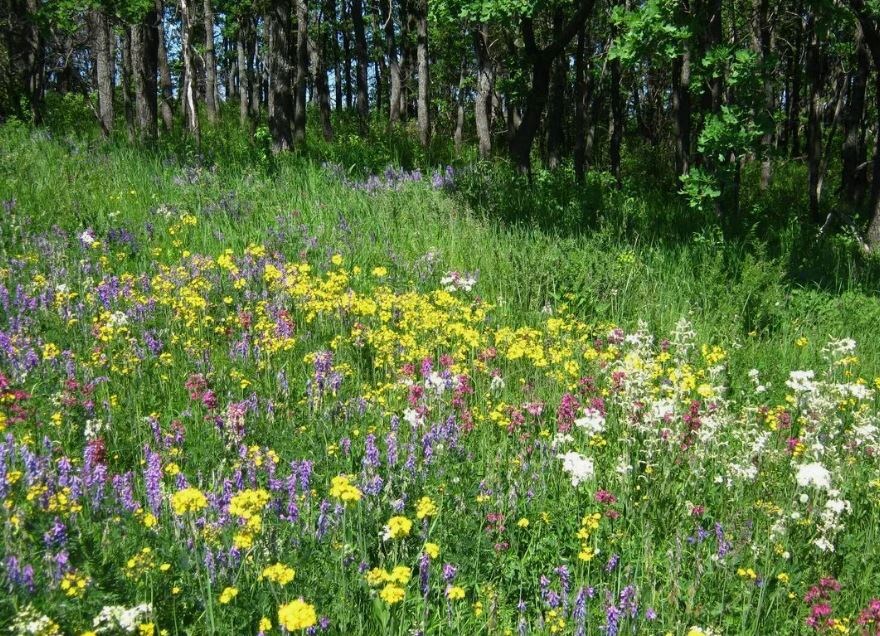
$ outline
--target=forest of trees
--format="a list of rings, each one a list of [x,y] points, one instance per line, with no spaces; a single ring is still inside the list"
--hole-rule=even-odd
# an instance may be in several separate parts
[[[867,0],[383,0],[0,0],[0,117],[42,122],[46,92],[82,94],[106,136],[123,127],[130,138],[145,143],[178,127],[195,138],[224,111],[237,110],[244,126],[266,126],[276,153],[306,144],[306,115],[318,117],[324,138],[334,138],[334,111],[349,111],[364,132],[378,124],[405,127],[427,147],[434,135],[454,139],[456,147],[473,139],[481,157],[507,157],[517,170],[531,175],[535,161],[551,171],[569,165],[580,182],[590,170],[604,170],[620,186],[622,146],[635,143],[656,162],[674,166],[668,189],[681,192],[692,205],[713,208],[719,216],[737,214],[744,168],[759,170],[761,188],[769,186],[780,159],[804,163],[810,206],[804,215],[821,231],[840,225],[855,229],[867,248],[880,248],[880,3]]]

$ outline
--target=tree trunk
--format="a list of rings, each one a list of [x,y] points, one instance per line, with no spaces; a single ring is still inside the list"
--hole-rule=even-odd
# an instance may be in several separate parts
[[[610,166],[611,172],[615,179],[617,189],[621,189],[622,185],[621,166],[621,151],[624,122],[624,108],[622,94],[620,89],[621,79],[621,65],[619,59],[613,59],[610,64],[610,92],[611,120],[609,133],[610,141]]]
[[[553,64],[553,71],[550,92],[547,121],[547,164],[550,169],[555,169],[561,164],[564,140],[563,134],[565,111],[564,107],[565,93],[568,71],[568,59],[567,55],[560,55]],[[553,26],[554,38],[560,38],[564,17],[561,7],[554,11],[553,20]]]
[[[354,29],[355,47],[355,54],[357,65],[356,79],[357,95],[357,109],[361,133],[366,135],[369,115],[368,84],[368,56],[365,32],[362,0],[351,0],[351,11]]]
[[[342,12],[343,26],[342,30],[343,46],[343,75],[345,94],[345,105],[346,109],[351,110],[353,103],[352,78],[352,53],[351,40],[349,30],[349,24],[350,12],[348,8],[350,0],[342,0]]]
[[[475,121],[478,140],[479,154],[481,158],[488,158],[491,152],[491,144],[492,96],[494,89],[494,70],[489,51],[489,32],[487,23],[481,23],[473,33],[474,48],[477,65],[477,86],[475,104]]]
[[[585,175],[585,118],[586,102],[585,69],[584,56],[586,44],[587,32],[585,26],[578,32],[575,56],[575,81],[573,135],[574,135],[573,150],[574,169],[577,183],[583,183]]]
[[[112,55],[111,39],[112,35],[108,18],[103,11],[94,10],[91,12],[96,64],[96,73],[98,100],[98,110],[99,122],[104,136],[108,136],[112,133],[114,121],[113,94],[113,79],[114,73]]]
[[[391,8],[391,4],[389,2],[389,14],[386,18],[384,25],[390,84],[389,89],[389,120],[391,124],[397,124],[400,120],[401,82],[401,70],[397,52],[397,47],[395,41],[395,25]]]
[[[308,12],[305,0],[296,0],[297,31],[296,66],[294,97],[293,144],[299,145],[305,142],[306,136],[306,85],[308,74]]]
[[[788,120],[787,124],[790,147],[790,157],[798,157],[801,151],[800,140],[801,88],[802,80],[801,63],[803,44],[803,29],[799,18],[795,42],[795,49],[793,53],[790,73],[792,78],[791,92],[789,99]]]
[[[158,16],[158,55],[159,85],[159,108],[165,130],[171,132],[173,125],[173,113],[171,104],[173,99],[172,83],[165,37],[163,0],[156,0],[156,9]]]
[[[236,44],[238,65],[239,93],[239,108],[240,124],[244,126],[250,123],[250,112],[251,84],[253,80],[252,71],[252,63],[249,58],[247,43],[251,26],[251,18],[247,15],[241,15],[238,19],[238,35]]]
[[[126,26],[123,30],[121,51],[122,61],[121,75],[124,113],[125,117],[127,134],[130,141],[134,141],[134,105],[133,82],[132,49],[132,29]]]
[[[417,8],[417,51],[418,73],[418,89],[417,110],[419,137],[420,142],[423,147],[427,147],[430,142],[431,130],[429,92],[430,84],[428,46],[427,0],[419,0]]]
[[[195,98],[195,70],[193,61],[192,38],[192,18],[189,0],[180,0],[181,16],[181,50],[183,58],[183,63],[184,80],[182,90],[182,99],[184,107],[184,117],[186,130],[195,138],[197,145],[200,141],[200,131],[198,115]]]
[[[291,43],[291,5],[287,0],[272,0],[269,9],[271,44],[268,51],[270,86],[272,97],[272,106],[269,118],[269,125],[273,141],[273,152],[289,151],[293,144],[291,124],[294,114],[294,103],[291,89],[292,71],[290,62],[292,50]]]
[[[205,33],[205,51],[204,55],[205,73],[205,103],[209,121],[216,124],[218,116],[217,72],[214,37],[214,14],[211,0],[203,0],[203,17]]]
[[[43,36],[39,27],[38,16],[41,6],[40,0],[27,0],[27,12],[25,34],[25,87],[32,121],[36,124],[41,124],[43,119],[44,77],[45,73]]]
[[[691,116],[690,87],[690,74],[691,61],[689,48],[685,48],[681,55],[675,58],[673,62],[672,75],[673,88],[672,92],[673,132],[675,140],[675,156],[676,174],[680,177],[686,175],[690,168]]]
[[[331,120],[331,108],[328,78],[328,66],[327,61],[330,57],[332,52],[332,46],[330,34],[335,12],[335,4],[333,0],[324,0],[323,21],[319,30],[320,36],[316,47],[315,74],[315,89],[318,102],[323,136],[326,141],[332,141],[334,135]]]
[[[460,75],[456,101],[457,105],[456,114],[456,123],[453,137],[456,154],[460,153],[462,143],[465,114],[465,107],[466,95],[465,91],[466,73],[466,65],[463,59],[460,68]]]
[[[754,46],[761,59],[761,73],[764,96],[764,117],[771,121],[775,110],[775,90],[773,84],[772,51],[773,47],[773,33],[769,18],[769,0],[755,0],[755,9],[756,19],[753,32]],[[769,187],[772,177],[772,167],[771,158],[774,132],[769,125],[761,140],[764,154],[761,171],[760,188],[763,192]]]
[[[153,9],[147,12],[140,23],[131,27],[132,37],[131,51],[134,82],[136,120],[139,138],[148,140],[155,139],[157,132],[157,106],[158,86],[157,82],[158,62],[158,13],[153,4]]]
[[[808,136],[807,141],[809,184],[809,213],[811,220],[815,223],[821,223],[819,206],[820,188],[820,167],[822,151],[821,122],[821,113],[820,97],[823,84],[821,53],[815,13],[811,13],[808,19],[807,30],[809,37],[806,65],[806,73],[810,79],[808,109]]]
[[[870,60],[860,27],[857,32],[856,45],[857,65],[850,71],[848,79],[847,102],[843,133],[844,139],[842,148],[841,193],[843,200],[853,206],[862,202],[867,185],[866,171],[858,168],[865,160],[866,151],[862,132],[867,84],[870,72]]]

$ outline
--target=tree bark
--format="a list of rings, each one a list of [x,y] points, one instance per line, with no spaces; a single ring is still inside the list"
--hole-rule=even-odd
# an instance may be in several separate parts
[[[205,73],[205,103],[209,121],[216,124],[218,116],[217,65],[216,61],[214,37],[214,13],[211,0],[203,0],[203,17],[205,33],[205,51],[204,55]]]
[[[356,75],[357,101],[357,109],[361,133],[366,135],[369,115],[368,80],[368,58],[365,32],[362,0],[351,0],[351,12],[354,30],[355,46],[355,54],[357,66]]]
[[[164,11],[163,0],[156,0],[156,9],[158,16],[158,58],[159,80],[159,108],[165,131],[171,131],[173,126],[173,111],[171,106],[173,99],[172,83],[164,28]]]
[[[122,67],[121,72],[123,103],[127,134],[130,141],[134,141],[134,123],[135,113],[133,87],[132,43],[132,29],[126,25],[123,30],[121,46]]]
[[[866,149],[862,132],[867,84],[870,72],[870,60],[860,26],[857,31],[856,44],[857,66],[849,72],[848,83],[846,113],[843,132],[844,138],[841,153],[842,162],[841,177],[841,194],[844,201],[851,205],[862,203],[867,185],[866,171],[858,168],[865,160]]]
[[[821,121],[821,112],[820,97],[823,84],[821,53],[815,13],[811,13],[808,18],[807,29],[809,40],[807,52],[806,69],[807,75],[810,79],[808,109],[808,136],[807,141],[809,184],[809,213],[811,220],[815,223],[821,223],[819,206],[820,190],[820,167],[822,152]]]
[[[610,62],[610,94],[611,120],[609,133],[610,141],[610,166],[611,172],[615,179],[617,190],[622,188],[621,164],[621,151],[624,121],[624,110],[622,94],[620,89],[621,79],[621,65],[619,59],[615,59]]]
[[[575,56],[575,81],[573,134],[574,138],[573,145],[573,153],[574,169],[577,183],[583,183],[585,175],[585,124],[586,98],[585,65],[584,57],[587,37],[586,27],[582,27],[578,33]]]
[[[521,29],[526,52],[526,58],[531,67],[531,85],[526,98],[526,106],[522,121],[511,138],[509,146],[511,156],[518,170],[525,174],[531,174],[531,149],[546,105],[550,78],[551,64],[580,29],[593,7],[593,0],[580,0],[574,14],[562,30],[560,36],[556,38],[545,48],[539,49],[535,41],[534,28],[531,16],[523,17],[521,24]]]
[[[673,60],[672,77],[673,88],[672,93],[673,131],[675,142],[675,154],[676,174],[680,177],[686,175],[690,168],[691,120],[690,84],[691,68],[690,49],[686,47],[682,54]]]
[[[91,11],[93,35],[93,45],[95,49],[97,90],[98,96],[98,110],[99,122],[104,136],[108,136],[112,133],[114,121],[113,94],[113,79],[114,71],[111,50],[111,33],[109,21],[105,13],[98,10]]]
[[[429,92],[430,88],[430,77],[428,51],[428,45],[427,0],[419,0],[417,8],[417,47],[418,81],[417,115],[418,121],[419,139],[422,146],[427,147],[430,142],[431,130]]]
[[[457,105],[456,112],[456,123],[453,137],[455,150],[457,154],[461,151],[465,114],[465,106],[466,96],[465,92],[466,70],[466,66],[463,59],[460,68],[460,75],[456,101]]]
[[[158,64],[158,13],[154,7],[146,13],[139,23],[131,27],[132,37],[131,51],[134,83],[136,121],[139,138],[147,140],[155,139],[157,132],[157,109],[158,86],[157,80]]]
[[[345,108],[351,110],[353,103],[352,78],[352,55],[351,38],[349,32],[349,24],[350,12],[348,8],[350,0],[342,0],[342,14],[343,26],[342,30],[343,48],[343,81],[345,93]]]
[[[385,21],[384,25],[386,45],[386,52],[388,60],[389,76],[389,120],[391,124],[397,124],[400,120],[401,82],[401,71],[395,39],[395,23],[391,4],[389,1],[389,13]]]
[[[547,164],[550,169],[555,169],[561,165],[564,140],[564,124],[565,110],[564,105],[565,93],[568,71],[568,59],[566,55],[559,55],[553,64],[553,68],[548,110],[547,125]],[[554,10],[553,21],[553,28],[554,38],[560,38],[564,17],[561,7]]]
[[[239,95],[239,110],[240,124],[244,126],[250,123],[250,112],[251,84],[253,80],[253,72],[252,61],[249,57],[247,42],[250,36],[251,18],[246,14],[241,14],[238,19],[238,35],[236,45],[236,50],[238,63]]]
[[[192,40],[192,18],[190,4],[190,0],[180,0],[181,16],[181,52],[183,57],[184,77],[182,92],[182,99],[184,107],[184,117],[186,129],[195,139],[196,143],[200,143],[200,131],[198,115],[195,98],[195,70],[193,61]]]
[[[272,0],[269,9],[269,28],[271,35],[271,45],[268,50],[270,83],[272,98],[272,106],[269,118],[269,125],[273,141],[273,152],[289,151],[293,144],[291,124],[294,114],[294,103],[291,89],[292,71],[290,62],[292,50],[291,43],[291,5],[287,0]]]
[[[295,101],[294,108],[293,131],[293,143],[298,146],[306,141],[306,86],[308,74],[308,12],[305,0],[296,0],[297,32],[296,59],[296,68],[294,94]]]
[[[323,19],[319,27],[319,40],[316,46],[315,75],[315,89],[318,102],[323,136],[326,141],[332,141],[334,135],[331,118],[331,108],[328,77],[328,66],[327,62],[332,53],[331,32],[335,15],[335,2],[331,0],[324,0]],[[333,33],[335,38],[335,29]]]
[[[481,23],[473,33],[474,48],[477,65],[477,88],[475,102],[475,122],[478,140],[479,156],[484,159],[490,157],[492,144],[491,135],[492,110],[492,96],[494,89],[494,71],[489,50],[489,33],[487,23]]]

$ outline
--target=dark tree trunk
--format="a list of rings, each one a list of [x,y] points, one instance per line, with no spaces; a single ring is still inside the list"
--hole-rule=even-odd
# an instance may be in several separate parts
[[[419,137],[421,145],[426,148],[429,144],[431,133],[430,110],[429,92],[430,88],[430,77],[428,51],[428,45],[427,0],[419,0],[417,8],[417,50],[418,72],[418,87],[417,110]]]
[[[584,23],[593,6],[593,0],[580,0],[574,14],[557,37],[545,48],[539,49],[535,40],[534,27],[531,16],[523,18],[521,27],[527,60],[531,67],[531,84],[526,97],[526,107],[522,120],[512,137],[509,146],[511,156],[518,170],[525,174],[531,174],[531,150],[547,101],[552,63],[573,38]]]
[[[293,141],[296,146],[305,142],[306,132],[306,85],[308,74],[308,12],[305,0],[296,0],[297,31],[296,66],[294,97],[295,98],[293,128]]]
[[[796,31],[795,46],[791,60],[790,75],[792,79],[791,92],[789,98],[788,119],[787,124],[790,149],[790,157],[798,157],[801,151],[800,142],[801,91],[802,85],[801,59],[803,55],[803,28],[799,18]]]
[[[477,65],[477,86],[475,104],[475,122],[478,140],[479,154],[481,158],[488,158],[491,152],[492,142],[491,138],[492,104],[492,95],[494,91],[494,70],[489,51],[489,33],[487,23],[482,23],[473,33],[474,48]]]
[[[43,36],[40,29],[37,16],[40,11],[40,0],[27,0],[27,11],[25,33],[25,42],[26,48],[24,56],[25,62],[25,87],[32,121],[36,124],[43,123],[44,79],[45,73]]]
[[[292,55],[291,36],[291,3],[286,0],[272,0],[269,9],[269,27],[271,42],[268,52],[271,98],[271,106],[269,118],[269,126],[273,141],[273,151],[277,152],[290,150],[293,146],[292,129],[292,122],[294,114],[294,102],[291,88],[292,80],[291,59]]]
[[[368,58],[365,31],[362,0],[351,0],[351,11],[354,30],[355,46],[355,54],[357,65],[356,79],[357,95],[357,110],[362,134],[366,134],[369,115],[368,80]]]
[[[852,205],[857,205],[863,201],[867,184],[866,171],[858,168],[865,160],[866,149],[864,144],[863,127],[867,84],[870,72],[870,59],[860,27],[857,34],[856,46],[857,66],[850,71],[848,78],[847,101],[843,133],[844,139],[842,148],[841,193],[843,200]]]
[[[135,114],[133,84],[132,43],[132,29],[126,26],[123,30],[121,46],[122,66],[121,73],[122,89],[124,113],[127,133],[130,140],[134,140],[134,122]]]
[[[343,27],[342,31],[344,63],[343,64],[343,77],[345,93],[345,108],[351,110],[353,103],[352,78],[352,53],[351,40],[349,32],[349,23],[350,13],[348,9],[350,0],[342,0]]]
[[[675,140],[675,152],[676,174],[680,177],[686,175],[690,169],[691,118],[690,84],[691,66],[690,51],[687,47],[673,62],[672,73],[672,94],[673,132]]]
[[[621,189],[622,185],[621,166],[621,151],[624,121],[624,109],[622,92],[620,88],[621,80],[621,65],[619,59],[613,59],[610,64],[610,96],[611,118],[609,134],[610,140],[609,151],[611,172],[615,179],[617,188]]]
[[[460,75],[456,101],[457,105],[456,114],[456,123],[453,137],[456,154],[460,152],[462,143],[465,114],[465,110],[466,94],[465,90],[466,74],[466,66],[463,59],[460,68]]]
[[[547,160],[549,169],[555,169],[561,164],[564,140],[564,123],[565,111],[564,104],[568,70],[568,56],[560,55],[554,62],[551,82],[547,122]],[[561,8],[554,11],[553,20],[553,28],[554,38],[560,38],[563,26],[564,16]]]
[[[217,70],[214,37],[214,14],[211,0],[203,0],[203,17],[205,33],[205,51],[204,55],[205,73],[205,102],[209,120],[213,123],[217,122],[218,111]]]
[[[138,133],[141,139],[155,139],[157,132],[157,109],[158,86],[157,80],[158,66],[158,28],[159,16],[154,5],[152,10],[148,11],[139,24],[132,26],[132,40],[131,49],[135,95],[135,108]]]
[[[583,183],[585,175],[585,122],[586,100],[585,63],[584,58],[587,35],[587,31],[584,26],[578,33],[575,56],[574,105],[575,105],[573,127],[573,151],[574,169],[577,183]]]
[[[326,141],[331,141],[334,137],[331,119],[331,108],[328,78],[328,61],[332,54],[331,33],[335,38],[335,30],[332,30],[335,14],[335,2],[331,0],[324,0],[323,15],[323,21],[319,29],[320,36],[316,47],[315,74],[315,89],[318,102],[323,136]]]
[[[811,79],[809,87],[807,145],[809,181],[809,213],[811,220],[815,223],[820,223],[821,219],[819,207],[821,173],[820,168],[822,153],[821,118],[822,114],[820,100],[823,83],[821,52],[815,14],[811,13],[808,19],[807,29],[809,40],[807,52],[806,69],[807,76]]]
[[[764,117],[771,122],[775,109],[775,91],[773,83],[772,53],[773,45],[773,33],[769,18],[769,0],[755,0],[756,23],[754,30],[754,37],[755,47],[761,59],[761,72],[764,96]],[[771,160],[774,132],[769,125],[762,138],[762,144],[764,156],[762,162],[760,185],[762,191],[769,187],[772,177],[772,165]]]

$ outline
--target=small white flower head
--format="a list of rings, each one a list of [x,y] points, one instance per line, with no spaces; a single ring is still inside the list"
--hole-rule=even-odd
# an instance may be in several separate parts
[[[791,371],[788,379],[785,384],[796,393],[814,393],[817,389],[817,385],[814,379],[816,373],[812,370],[804,371]]]
[[[803,464],[798,467],[796,477],[797,484],[802,487],[813,487],[823,490],[828,490],[831,485],[831,474],[822,464],[815,462],[813,463]]]
[[[589,435],[595,435],[604,432],[605,428],[605,417],[599,410],[592,408],[586,408],[582,417],[575,420],[575,425],[580,428],[584,429]]]
[[[581,482],[586,481],[592,478],[594,474],[594,465],[591,459],[577,452],[571,451],[566,453],[557,455],[557,458],[563,460],[563,470],[571,475],[571,481],[573,486],[577,487]]]

